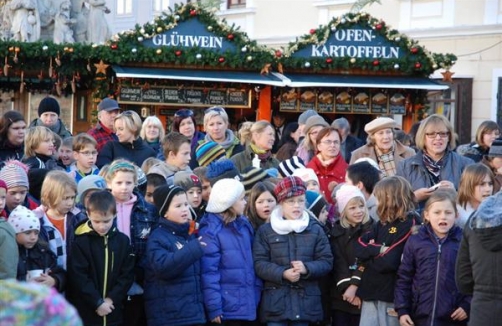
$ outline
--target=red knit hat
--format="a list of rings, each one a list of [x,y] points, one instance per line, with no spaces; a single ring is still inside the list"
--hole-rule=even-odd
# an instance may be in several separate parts
[[[297,196],[304,195],[306,191],[306,188],[303,181],[299,177],[293,176],[289,176],[284,178],[275,186],[274,191],[275,194],[279,203],[288,198]]]
[[[7,186],[5,182],[2,180],[0,180],[0,188],[2,188],[6,190],[7,190]]]

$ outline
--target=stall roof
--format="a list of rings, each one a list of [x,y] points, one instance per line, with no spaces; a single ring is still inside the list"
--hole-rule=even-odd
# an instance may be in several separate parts
[[[310,75],[304,74],[290,74],[286,73],[286,86],[293,87],[352,87],[375,88],[413,89],[438,90],[444,90],[449,88],[448,85],[441,84],[429,78],[394,76],[396,77],[380,76],[339,75],[320,75],[314,74]],[[279,74],[274,74],[278,77]]]
[[[185,70],[158,68],[147,68],[127,67],[114,65],[113,68],[118,78],[140,78],[163,79],[188,80],[195,81],[229,82],[240,83],[262,84],[276,86],[286,86],[287,79],[281,75],[267,74],[269,75],[263,75],[258,72],[245,72],[229,71],[186,69]]]

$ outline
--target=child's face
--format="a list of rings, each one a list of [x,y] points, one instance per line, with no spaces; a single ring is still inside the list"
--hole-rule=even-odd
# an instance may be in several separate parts
[[[18,206],[23,204],[26,198],[28,191],[27,187],[21,186],[15,186],[17,187],[12,187],[7,190],[6,197],[6,202],[5,206],[7,207],[10,212]]]
[[[190,161],[191,155],[191,151],[190,144],[186,143],[183,143],[179,148],[177,153],[175,155],[173,152],[169,152],[167,160],[168,163],[177,167],[182,170],[186,169],[188,166]]]
[[[95,147],[96,146],[91,145],[87,145],[78,152],[77,151],[73,152],[73,156],[77,163],[77,167],[81,169],[88,170],[84,172],[86,172],[92,169],[92,168],[95,164],[97,159],[98,152]]]
[[[65,190],[63,198],[60,200],[54,209],[58,212],[63,215],[68,213],[74,207],[76,194],[74,190],[68,187]]]
[[[125,202],[129,200],[132,196],[135,185],[134,178],[134,174],[131,172],[122,171],[118,171],[110,182],[107,184],[109,189],[111,189],[111,192],[117,201],[121,202]]]
[[[428,209],[424,211],[424,217],[430,224],[435,234],[440,238],[445,237],[453,226],[455,222],[456,216],[455,208],[450,201],[445,200],[443,201],[434,202]]]
[[[154,185],[148,184],[147,185],[145,195],[145,200],[149,203],[154,204],[153,195],[154,192],[156,188]]]
[[[355,198],[350,200],[347,204],[345,208],[347,222],[353,227],[361,223],[365,217],[366,209],[365,205],[363,201],[357,198]]]
[[[325,225],[328,218],[328,211],[327,206],[324,206],[320,213],[318,217],[319,222]]]
[[[312,191],[319,193],[320,193],[320,187],[318,182],[314,180],[310,180],[306,182],[306,189]]]
[[[206,180],[201,179],[202,185],[202,199],[206,202],[208,202],[212,187],[211,186],[210,182]]]
[[[305,196],[303,195],[299,195],[301,196],[296,196],[288,198],[282,201],[281,204],[283,212],[284,218],[290,220],[296,220],[302,217],[303,213],[305,209]]]
[[[189,208],[189,203],[187,197],[185,193],[179,193],[178,195],[174,196],[164,217],[168,220],[180,224],[188,223],[191,219]]]
[[[48,156],[52,156],[54,154],[55,148],[52,136],[41,141],[38,146],[35,150],[35,153],[44,155]]]
[[[6,193],[7,193],[6,189],[2,188],[0,188],[0,213],[4,210],[6,202]]]
[[[264,192],[259,196],[258,196],[255,202],[255,208],[258,215],[262,220],[268,221],[272,212],[276,205],[276,200],[274,196],[268,191],[265,192]]]
[[[62,145],[59,149],[59,159],[61,159],[62,163],[66,166],[70,165],[73,161],[73,152],[71,148],[66,147]]]
[[[202,189],[198,187],[192,187],[186,192],[189,204],[192,206],[190,207],[196,208],[200,206],[202,202]]]
[[[29,230],[24,232],[18,233],[16,235],[16,240],[18,244],[23,246],[27,249],[30,249],[34,247],[38,240],[39,231],[37,230]]]
[[[481,184],[479,184],[475,186],[472,200],[473,201],[478,205],[488,197],[492,195],[493,191],[493,184],[489,175],[486,175],[482,181]]]
[[[96,211],[88,211],[88,217],[91,222],[92,227],[100,236],[104,236],[108,233],[111,228],[113,224],[114,217],[115,217],[113,213],[109,211],[108,212]]]
[[[238,200],[232,205],[232,208],[235,210],[236,214],[241,215],[244,213],[245,205],[246,207],[245,193],[243,192],[240,196]]]

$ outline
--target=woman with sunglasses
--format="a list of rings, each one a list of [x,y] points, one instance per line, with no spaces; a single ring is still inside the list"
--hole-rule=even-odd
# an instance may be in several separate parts
[[[229,158],[238,153],[242,152],[244,149],[239,140],[229,128],[228,130],[229,122],[228,115],[224,109],[220,107],[212,107],[205,110],[204,121],[204,130],[206,131],[206,135],[204,139],[204,142],[214,141],[215,142],[225,149],[227,158]]]
[[[142,122],[140,116],[136,112],[128,110],[121,113],[114,120],[114,131],[119,140],[106,143],[104,147],[99,152],[96,164],[100,169],[105,165],[110,163],[117,159],[122,158],[130,161],[134,163],[138,166],[141,166],[146,159],[150,157],[156,157],[157,154],[140,136],[142,126]]]
[[[401,176],[407,179],[411,184],[418,202],[419,202],[419,208],[423,208],[425,202],[433,193],[438,187],[445,188],[458,189],[462,173],[466,166],[474,163],[474,161],[453,151],[455,144],[453,138],[453,129],[448,119],[442,115],[433,114],[421,122],[416,135],[416,145],[418,150],[417,154],[400,162],[397,167],[397,175]]]
[[[173,131],[178,132],[185,136],[190,140],[191,144],[191,154],[190,167],[192,170],[199,166],[195,154],[196,149],[199,144],[204,138],[205,134],[197,130],[197,124],[194,115],[193,111],[189,109],[180,109],[175,113],[173,121]]]

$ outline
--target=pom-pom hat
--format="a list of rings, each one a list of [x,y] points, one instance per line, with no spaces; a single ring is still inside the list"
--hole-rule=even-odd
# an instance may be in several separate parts
[[[44,113],[48,112],[52,112],[57,114],[59,117],[60,113],[60,106],[57,100],[51,97],[45,97],[40,103],[38,107],[38,113],[39,117]]]
[[[40,231],[40,223],[39,218],[36,217],[35,213],[30,210],[22,205],[18,205],[9,215],[8,221],[14,229],[16,233],[22,233],[27,231],[34,230]]]
[[[280,203],[285,199],[297,196],[304,195],[306,190],[304,183],[299,177],[289,176],[284,178],[275,186],[274,191],[278,203]]]
[[[365,200],[363,193],[356,186],[344,184],[340,187],[336,193],[336,200],[340,214],[343,212],[346,206],[350,200],[356,197],[362,198],[364,202]]]
[[[18,161],[11,160],[6,162],[4,166],[0,171],[0,180],[3,180],[6,184],[8,189],[20,186],[24,187],[29,188],[29,181],[27,173],[28,169],[26,165]]]
[[[213,185],[211,191],[207,206],[206,211],[210,213],[221,213],[233,206],[244,192],[244,187],[241,182],[235,179],[220,179]]]
[[[235,165],[231,160],[227,159],[221,159],[223,160],[216,161],[210,164],[207,168],[206,176],[212,186],[219,180],[227,178],[235,179],[239,181],[242,180],[238,170],[236,169]]]

